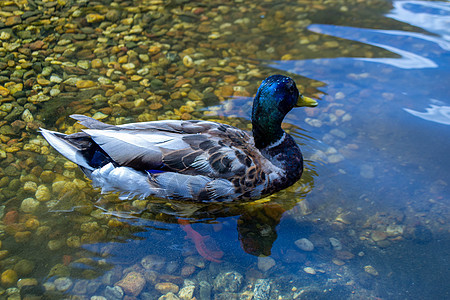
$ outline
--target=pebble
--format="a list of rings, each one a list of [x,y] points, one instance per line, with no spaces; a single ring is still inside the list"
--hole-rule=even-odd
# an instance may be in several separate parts
[[[75,86],[80,89],[84,89],[93,87],[97,84],[93,81],[91,80],[78,80],[77,82],[76,80]]]
[[[386,229],[386,234],[389,236],[395,236],[402,235],[404,231],[404,226],[400,225],[388,225]]]
[[[141,292],[144,287],[146,282],[144,278],[140,273],[136,272],[129,272],[125,277],[115,284],[116,286],[120,286],[126,294],[136,296],[138,296]]]
[[[253,300],[266,300],[270,299],[270,291],[271,287],[270,282],[268,279],[257,279],[253,290]]]
[[[243,280],[243,276],[239,273],[235,271],[231,271],[229,272],[222,272],[218,274],[214,281],[213,285],[214,289],[220,292],[228,292],[232,293],[237,292],[240,288]]]
[[[35,194],[35,197],[37,201],[44,202],[50,200],[51,196],[50,190],[49,190],[47,186],[43,185],[39,185]]]
[[[155,289],[161,293],[164,294],[171,292],[175,294],[179,291],[179,287],[175,284],[170,282],[160,282],[162,283],[158,283],[155,285]]]
[[[28,192],[34,193],[36,192],[38,187],[36,183],[32,181],[28,181],[24,183],[23,190],[27,191]]]
[[[17,283],[17,287],[20,289],[25,286],[37,286],[38,284],[38,283],[37,279],[33,278],[21,278]]]
[[[17,232],[14,234],[14,238],[16,242],[17,243],[24,243],[29,241],[32,235],[33,234],[29,231],[19,231],[21,232]]]
[[[17,280],[18,280],[18,276],[17,272],[11,269],[8,269],[1,274],[1,282],[3,286],[8,287],[13,285],[16,284]]]
[[[112,287],[107,285],[104,291],[104,296],[109,300],[122,300],[124,293],[121,287],[117,286]]]
[[[338,251],[342,250],[342,245],[340,241],[338,239],[334,238],[329,238],[330,243],[332,246],[334,250]]]
[[[61,292],[65,292],[71,288],[73,284],[72,280],[70,278],[66,277],[60,277],[62,278],[58,278],[54,281],[55,289]]]
[[[33,270],[35,266],[33,262],[30,260],[26,259],[22,259],[18,261],[14,267],[14,270],[22,277],[27,275],[31,273]]]
[[[328,162],[331,163],[337,163],[343,161],[345,159],[343,155],[339,154],[333,154],[328,156]]]
[[[188,285],[184,287],[179,291],[178,296],[181,300],[191,300],[193,297],[195,289],[195,286],[193,285]]]
[[[145,269],[150,270],[154,270],[158,271],[158,270],[162,269],[165,264],[165,258],[157,255],[149,255],[141,259],[141,264]]]
[[[49,250],[54,251],[61,249],[65,244],[66,243],[62,240],[49,240],[47,244]]]
[[[20,207],[21,211],[25,212],[26,213],[33,213],[39,206],[40,204],[41,203],[33,198],[27,198],[23,200]]]
[[[86,21],[89,23],[97,23],[102,21],[106,18],[105,17],[104,15],[96,14],[90,14],[86,15]]]
[[[379,231],[373,231],[371,234],[371,239],[376,242],[385,240],[387,238],[387,234],[385,232]]]
[[[274,259],[270,257],[258,257],[258,263],[257,261],[258,269],[261,270],[263,272],[265,272],[272,268],[272,267],[276,265],[276,263]]]
[[[191,100],[196,101],[202,101],[204,97],[204,95],[202,93],[195,89],[191,89],[188,94],[188,98]]]
[[[377,270],[372,266],[370,265],[368,265],[364,267],[364,271],[369,274],[373,276],[378,276],[379,274]]]
[[[188,55],[186,55],[185,57],[184,55],[182,62],[183,60],[183,64],[187,67],[191,67],[193,66],[193,62],[192,58]]]
[[[322,126],[322,121],[318,119],[310,118],[305,118],[305,122],[309,125],[313,127],[317,127],[318,128]]]
[[[189,256],[185,258],[184,262],[187,264],[189,264],[195,266],[199,268],[205,268],[205,259],[200,256]]]
[[[304,272],[312,275],[315,275],[316,273],[315,269],[311,267],[306,267],[302,270],[304,270]]]
[[[180,275],[183,277],[187,277],[191,275],[195,272],[196,268],[194,265],[184,265],[181,270]]]
[[[159,297],[158,300],[179,300],[180,298],[173,293],[171,292],[168,293],[164,295]]]
[[[212,287],[210,283],[206,281],[200,281],[199,286],[199,293],[200,299],[210,300],[211,296]]]
[[[296,246],[300,249],[304,251],[313,251],[314,249],[314,244],[309,240],[305,238],[303,238],[298,240],[297,240],[294,242]]]

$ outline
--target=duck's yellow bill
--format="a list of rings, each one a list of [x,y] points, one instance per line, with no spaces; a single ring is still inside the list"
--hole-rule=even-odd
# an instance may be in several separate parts
[[[314,107],[318,105],[318,102],[315,100],[311,98],[301,95],[300,95],[298,100],[296,104],[296,107]]]

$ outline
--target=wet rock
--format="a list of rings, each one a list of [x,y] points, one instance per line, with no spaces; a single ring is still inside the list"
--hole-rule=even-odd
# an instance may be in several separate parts
[[[243,276],[239,273],[235,271],[230,271],[232,272],[221,272],[215,279],[213,284],[214,288],[214,290],[216,290],[220,292],[237,292],[240,288],[243,280]]]
[[[170,292],[175,294],[179,291],[179,287],[175,284],[170,282],[163,282],[155,285],[155,289],[159,291],[160,293],[165,294]]]
[[[210,300],[211,298],[211,294],[212,288],[210,284],[206,281],[200,281],[199,286],[199,298],[202,300]]]
[[[3,286],[8,287],[13,285],[16,284],[17,280],[18,280],[18,276],[17,272],[11,269],[8,269],[1,274],[1,282]]]
[[[158,270],[162,269],[165,264],[165,258],[160,256],[154,255],[149,255],[141,259],[141,264],[145,269],[150,270],[154,270],[158,271]]]
[[[56,240],[52,240],[48,241],[47,245],[49,250],[54,251],[56,251],[60,249],[65,245],[65,241],[63,240],[58,239]]]
[[[116,286],[120,286],[126,294],[137,296],[139,295],[144,287],[146,282],[144,278],[140,273],[136,272],[129,272],[125,277],[115,284]]]
[[[89,299],[92,300],[109,300],[105,297],[101,296],[93,296]]]
[[[37,200],[41,202],[44,202],[50,200],[51,196],[50,190],[49,190],[47,186],[43,185],[39,185],[37,190],[35,194],[36,201]]]
[[[340,241],[338,239],[334,238],[329,238],[330,243],[333,248],[333,249],[338,251],[342,250],[342,245]]]
[[[393,236],[403,235],[404,230],[404,226],[400,225],[388,225],[386,229],[386,233],[387,235],[392,237]]]
[[[168,293],[158,298],[158,300],[179,300],[180,298],[173,293],[171,292]]]
[[[305,273],[309,274],[314,275],[316,274],[316,270],[314,268],[310,267],[306,267],[303,269]]]
[[[19,231],[21,232],[17,232],[14,234],[14,238],[16,242],[17,243],[24,243],[29,241],[32,235],[33,234],[29,231]]]
[[[371,234],[371,239],[376,242],[385,240],[387,237],[386,233],[381,231],[373,231]]]
[[[76,80],[75,86],[80,89],[83,89],[93,87],[97,84],[94,81],[90,80],[78,80],[77,82]]]
[[[181,300],[188,300],[192,299],[194,294],[195,288],[195,286],[193,285],[188,285],[184,287],[179,291],[178,296]]]
[[[263,272],[265,272],[272,268],[276,263],[274,259],[270,257],[258,257],[258,261],[257,266],[258,264],[258,269],[262,271]]]
[[[30,285],[23,285],[22,287],[18,287],[20,288],[20,299],[34,299],[39,300],[37,299],[42,299],[45,292],[45,290],[43,286],[37,284],[37,280],[36,279],[36,284]]]
[[[38,283],[37,279],[33,278],[22,278],[24,279],[20,279],[17,283],[17,287],[20,289],[25,286],[37,286],[38,284]]]
[[[369,274],[373,276],[378,276],[379,274],[377,270],[372,266],[370,265],[368,265],[364,267],[364,271]]]
[[[94,13],[86,15],[86,21],[89,23],[97,23],[103,21],[105,18],[105,16],[99,14],[95,14]]]
[[[184,262],[188,264],[190,264],[199,268],[205,268],[205,259],[199,256],[189,256],[185,258]]]
[[[14,266],[14,270],[16,271],[18,275],[22,277],[27,275],[31,273],[33,271],[35,264],[31,261],[27,259],[22,259]]]
[[[270,281],[267,279],[260,279],[256,280],[255,286],[253,290],[253,298],[251,299],[258,300],[266,300],[270,299],[270,290],[271,286],[270,285]]]
[[[72,291],[75,294],[85,294],[87,292],[88,280],[78,280],[74,285]]]
[[[314,249],[314,244],[309,240],[305,238],[303,238],[298,240],[297,240],[294,242],[296,246],[300,249],[304,251],[313,251]]]
[[[25,212],[26,213],[33,213],[39,206],[40,204],[41,203],[33,198],[27,198],[23,200],[20,207],[21,211]]]
[[[71,288],[73,284],[72,280],[70,278],[66,277],[60,277],[62,278],[57,278],[54,282],[56,290],[60,291],[61,292],[65,292]]]
[[[197,90],[193,89],[188,93],[188,98],[191,100],[195,101],[199,101],[203,100],[204,96],[202,93]]]
[[[114,300],[122,300],[124,293],[121,287],[117,286],[111,287],[112,286],[108,286],[105,288],[104,295],[107,299]]]
[[[81,224],[81,228],[80,226],[81,231],[89,233],[97,232],[100,228],[100,227],[96,221],[92,221],[94,222],[89,222]]]

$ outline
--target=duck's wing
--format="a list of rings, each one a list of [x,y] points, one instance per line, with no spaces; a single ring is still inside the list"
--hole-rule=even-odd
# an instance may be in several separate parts
[[[105,124],[89,117],[78,115],[71,116],[89,129],[82,130],[104,151],[120,166],[126,166],[138,170],[151,172],[158,171],[170,171],[188,175],[202,175],[215,178],[227,178],[241,176],[250,168],[258,164],[258,157],[254,155],[254,151],[258,151],[252,146],[252,137],[244,131],[228,125],[206,121],[181,121],[175,120],[134,123],[116,126]]]

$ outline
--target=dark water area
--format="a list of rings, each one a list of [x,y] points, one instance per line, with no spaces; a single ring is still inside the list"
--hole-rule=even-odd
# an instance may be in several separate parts
[[[203,2],[143,0],[123,1],[18,0],[0,2],[0,299],[104,299],[449,299],[450,253],[449,201],[450,155],[450,3],[438,1],[239,1]],[[252,98],[264,77],[279,73],[293,77],[302,93],[319,100],[318,108],[294,109],[285,119],[283,127],[301,147],[306,162],[302,179],[288,189],[252,203],[197,204],[151,199],[120,200],[117,194],[101,194],[76,166],[51,148],[38,132],[39,127],[66,133],[78,132],[82,127],[68,116],[74,113],[89,115],[108,124],[174,119],[202,119],[222,122],[249,130]]]

